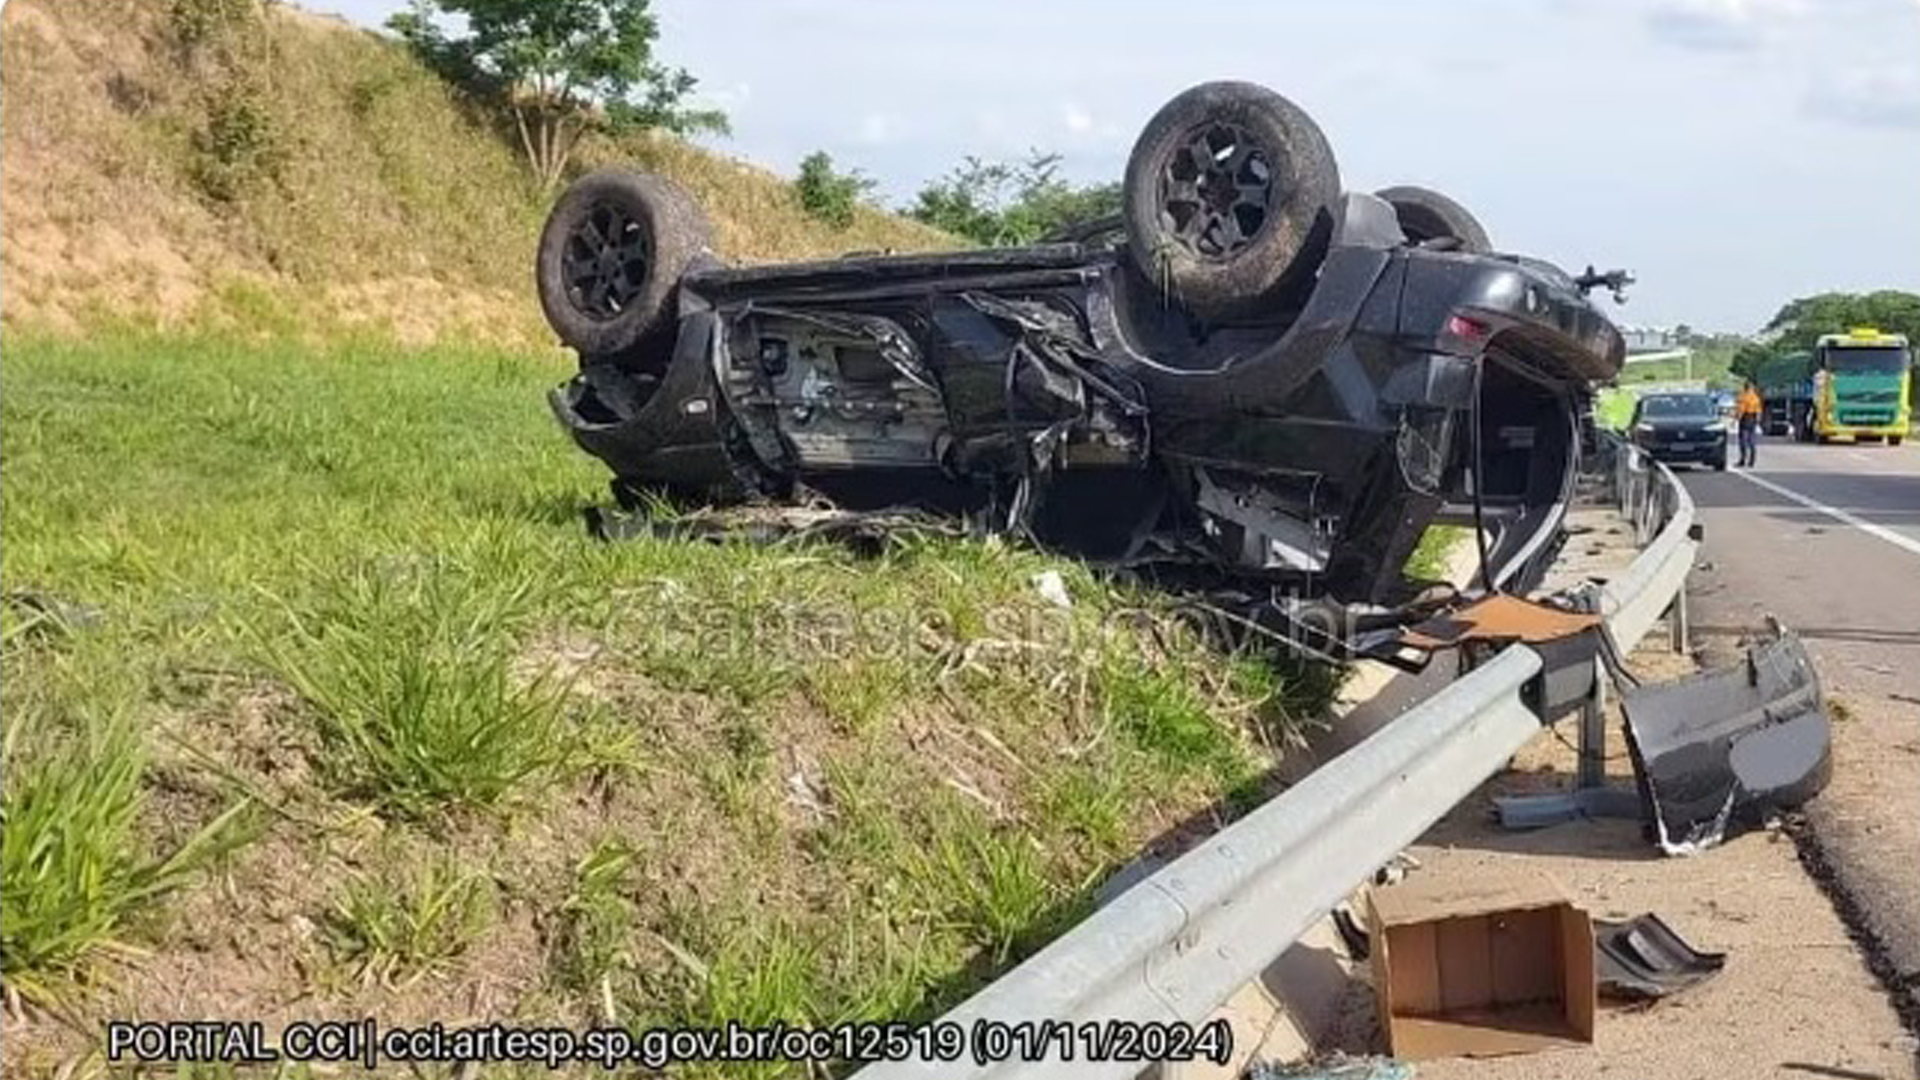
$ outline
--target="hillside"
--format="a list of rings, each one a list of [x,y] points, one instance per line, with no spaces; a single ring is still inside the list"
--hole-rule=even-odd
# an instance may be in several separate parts
[[[828,545],[591,540],[579,510],[605,494],[605,472],[562,437],[541,402],[560,372],[526,280],[543,206],[507,145],[398,48],[375,35],[251,0],[11,0],[4,10],[4,361],[0,469],[0,992],[10,1008],[0,1067],[7,1076],[98,1076],[108,1018],[348,1019],[670,1027],[737,1021],[807,1024],[930,1018],[1025,956],[1092,907],[1099,886],[1143,852],[1166,857],[1268,794],[1274,760],[1319,713],[1338,675],[1254,649],[1223,653],[1166,599],[1016,544],[907,537],[873,558]],[[869,211],[840,231],[801,216],[790,186],[761,171],[664,139],[588,147],[583,165],[630,158],[681,180],[710,208],[724,256],[749,260],[937,243],[939,234]],[[814,1076],[817,1067],[779,1063],[675,1075]],[[1050,571],[1065,582],[1064,608],[1035,586]]]
[[[283,5],[258,8],[249,0],[10,0],[0,21],[0,205],[6,231],[0,312],[7,324],[70,331],[109,319],[290,328],[321,334],[336,326],[369,326],[413,344],[452,336],[518,344],[548,342],[527,277],[547,200],[529,184],[513,146],[397,44],[377,34]],[[748,262],[878,248],[917,249],[952,241],[923,226],[865,208],[845,231],[805,217],[788,183],[765,171],[663,136],[583,146],[580,166],[624,160],[678,179],[708,208],[723,257]]]

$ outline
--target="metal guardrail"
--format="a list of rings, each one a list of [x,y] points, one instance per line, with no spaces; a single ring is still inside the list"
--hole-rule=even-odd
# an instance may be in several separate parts
[[[1201,1022],[1234,991],[1254,978],[1372,873],[1422,834],[1497,770],[1540,729],[1525,692],[1545,666],[1537,651],[1516,645],[1477,668],[1278,796],[1125,892],[1051,944],[940,1019],[972,1033],[984,1022]],[[1691,501],[1669,470],[1614,439],[1612,493],[1645,546],[1628,571],[1604,586],[1601,611],[1622,649],[1631,649],[1682,591],[1697,543]],[[1071,1077],[1121,1080],[1139,1074],[1143,1063],[1118,1061],[980,1061],[965,1053],[958,1061],[920,1060],[869,1065],[858,1080]]]
[[[1657,623],[1670,606],[1677,605],[1675,631],[1684,633],[1686,577],[1696,560],[1699,542],[1693,501],[1665,464],[1654,461],[1615,435],[1602,436],[1612,454],[1612,493],[1622,514],[1634,526],[1636,543],[1644,548],[1626,571],[1607,582],[1601,590],[1600,610],[1621,650],[1630,652]]]

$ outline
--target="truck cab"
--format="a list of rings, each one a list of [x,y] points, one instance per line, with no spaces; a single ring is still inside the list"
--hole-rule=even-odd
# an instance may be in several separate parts
[[[1810,436],[1821,443],[1840,437],[1858,441],[1881,441],[1898,446],[1911,424],[1911,351],[1906,337],[1858,327],[1845,334],[1826,334],[1815,342]]]

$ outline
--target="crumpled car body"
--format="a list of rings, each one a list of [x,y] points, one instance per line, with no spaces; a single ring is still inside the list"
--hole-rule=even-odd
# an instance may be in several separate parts
[[[655,489],[708,503],[787,498],[813,491],[850,510],[907,507],[960,515],[1096,561],[1128,565],[1167,581],[1251,583],[1354,603],[1394,604],[1410,591],[1402,571],[1424,530],[1434,522],[1484,523],[1493,584],[1522,589],[1551,561],[1573,486],[1591,385],[1616,375],[1625,350],[1619,333],[1568,275],[1538,260],[1410,244],[1387,202],[1354,192],[1340,198],[1318,272],[1286,301],[1232,321],[1195,322],[1115,245],[1088,242],[924,255],[881,255],[739,269],[697,264],[678,284],[676,332],[637,361],[585,362],[579,374],[550,395],[554,412],[581,447],[610,467],[624,496]]]

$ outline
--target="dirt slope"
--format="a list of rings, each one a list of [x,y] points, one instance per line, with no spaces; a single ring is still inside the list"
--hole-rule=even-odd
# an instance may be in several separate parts
[[[4,277],[0,308],[7,323],[76,330],[109,318],[325,329],[370,324],[412,343],[448,335],[518,343],[547,341],[526,277],[547,197],[530,186],[510,141],[390,40],[329,17],[243,0],[10,0],[0,18],[0,210],[4,217]],[[722,254],[747,262],[868,248],[923,248],[943,241],[934,231],[870,210],[842,231],[803,216],[789,184],[770,173],[665,137],[584,146],[582,165],[623,159],[666,173],[692,189],[714,218]]]

